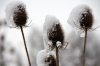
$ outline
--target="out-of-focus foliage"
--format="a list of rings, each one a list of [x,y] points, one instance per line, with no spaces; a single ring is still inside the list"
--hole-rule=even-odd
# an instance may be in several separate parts
[[[31,31],[29,34],[29,38],[28,36],[29,40],[29,45],[30,51],[29,52],[31,60],[32,66],[37,66],[36,63],[36,56],[39,50],[43,49],[44,45],[43,47],[43,41],[42,32],[37,28],[33,28],[29,31]]]
[[[5,63],[3,57],[4,45],[5,37],[4,28],[5,30],[6,23],[4,19],[0,19],[0,66],[6,66],[4,65]]]
[[[67,39],[68,39],[70,43],[69,42],[70,48],[70,49],[62,51],[60,54],[60,58],[61,60],[60,59],[61,66],[81,66],[82,65],[81,61],[82,63],[82,58],[83,48],[84,42],[84,38],[79,37],[79,35],[74,35],[76,34],[72,31],[68,37],[67,35]],[[99,52],[100,48],[100,44],[99,46],[100,41],[98,41],[99,36],[97,37],[95,30],[94,32],[88,33],[87,40],[86,55],[86,66],[100,66],[99,60],[100,62],[99,58],[100,60],[99,54],[100,56],[100,50]]]

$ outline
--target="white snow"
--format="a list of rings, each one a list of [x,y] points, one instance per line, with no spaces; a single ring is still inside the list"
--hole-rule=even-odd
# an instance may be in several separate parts
[[[50,56],[51,55],[54,56],[55,59],[55,54],[53,51],[49,52],[46,50],[44,49],[45,50],[41,50],[38,52],[36,60],[37,60],[37,66],[48,66],[48,64],[44,61],[47,59],[48,55],[48,52]]]
[[[48,30],[52,28],[54,24],[55,25],[61,23],[59,21],[55,16],[51,15],[46,15],[45,20],[44,27],[43,28],[44,30]]]
[[[25,8],[26,8],[26,5],[21,1],[13,1],[7,5],[5,10],[6,14],[6,21],[8,25],[8,26],[12,27],[16,27],[16,25],[14,23],[13,19],[12,19],[14,11],[17,10],[17,6],[21,5],[22,6]]]
[[[48,41],[48,45],[52,46],[53,43],[50,41]]]
[[[80,37],[84,37],[85,36],[85,32],[83,32],[80,36]]]
[[[89,9],[91,12],[92,10],[88,5],[82,4],[80,5],[79,5],[74,8],[73,9],[71,12],[67,22],[71,25],[76,33],[76,35],[79,31],[82,32],[84,31],[82,30],[80,30],[80,23],[79,23],[81,20],[82,14],[86,14],[87,13],[87,9]],[[84,33],[80,36],[83,37],[84,37]],[[84,19],[83,17],[82,19]]]
[[[45,20],[45,22],[43,28],[43,32],[44,44],[45,49],[48,49],[50,47],[47,45],[49,41],[50,45],[52,45],[52,42],[49,40],[47,35],[49,35],[47,33],[49,32],[50,34],[49,30],[51,30],[49,29],[56,30],[52,27],[56,27],[54,25],[61,23],[60,22],[55,16],[51,15],[46,15]]]
[[[61,45],[62,45],[60,41],[57,41],[56,43],[57,47],[61,47]]]

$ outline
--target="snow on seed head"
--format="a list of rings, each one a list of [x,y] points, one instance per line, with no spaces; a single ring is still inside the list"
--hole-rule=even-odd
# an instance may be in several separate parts
[[[63,44],[64,38],[63,32],[60,24],[56,24],[55,26],[51,26],[53,27],[48,31],[48,35],[49,41],[50,39],[53,43],[53,45],[56,45],[56,42],[59,41]]]
[[[62,46],[63,45],[64,39],[64,33],[61,25],[60,22],[55,16],[51,15],[47,15],[45,19],[44,28],[43,28],[46,34],[44,34],[48,36],[44,36],[44,38],[47,37],[48,41],[46,42],[51,41],[52,43],[52,47],[53,49],[56,45],[57,40],[58,41],[61,42]]]
[[[15,22],[16,26],[25,26],[27,19],[27,14],[24,7],[20,5],[18,6],[17,7],[18,10],[15,10],[13,16],[14,24]]]
[[[45,59],[45,63],[49,65],[47,66],[56,66],[56,60],[53,55],[51,55]]]
[[[87,30],[91,29],[94,22],[93,13],[92,15],[92,10],[88,5],[82,4],[80,5],[79,5],[74,8],[73,9],[70,14],[69,19],[68,17],[68,22],[74,29],[76,33],[79,31],[84,31],[86,28]]]
[[[6,19],[7,23],[10,27],[14,27],[25,26],[26,23],[28,18],[26,10],[26,6],[23,2],[19,1],[14,1],[10,3],[6,6],[6,11],[5,9],[6,15]]]
[[[70,14],[68,21],[69,24],[73,27],[76,27],[80,29],[86,29],[84,28],[90,29],[92,27],[93,23],[93,19],[92,10],[88,5],[82,4],[83,5],[79,5],[74,8],[73,9]],[[75,26],[73,26],[73,25],[74,25]]]
[[[87,13],[83,13],[80,19],[80,25],[81,29],[86,29],[84,28],[90,29],[91,29],[91,28],[93,24],[93,16],[90,10],[91,9],[86,8],[88,9],[86,9]]]
[[[37,59],[36,57],[37,62],[37,66],[56,66],[56,64],[55,53],[53,51],[49,52],[49,56],[48,57],[48,52],[45,50],[40,50],[37,55]]]

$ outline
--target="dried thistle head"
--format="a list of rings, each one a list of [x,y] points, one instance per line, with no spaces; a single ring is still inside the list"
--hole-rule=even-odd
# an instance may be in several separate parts
[[[45,59],[45,63],[49,65],[47,66],[56,66],[56,58],[55,60],[54,56],[51,55]]]
[[[91,11],[88,7],[86,10],[86,13],[82,13],[81,15],[83,16],[80,18],[80,25],[81,29],[85,29],[84,30],[87,28],[88,30],[91,29],[91,28],[93,24],[93,19],[94,21],[93,16]]]
[[[40,50],[37,54],[36,61],[37,59],[37,66],[56,66],[56,57],[55,52],[52,51],[48,52],[48,50],[44,49],[45,50]]]
[[[43,28],[43,35],[45,36],[43,36],[45,43],[43,43],[48,45],[46,46],[45,44],[45,48],[48,49],[53,50],[56,46],[62,48],[64,43],[64,37],[65,39],[64,34],[60,21],[59,22],[59,18],[58,20],[55,16],[51,15],[46,15],[45,22]]]
[[[26,9],[26,5],[21,1],[13,1],[11,2],[7,5],[5,10],[6,14],[6,19],[7,25],[13,28],[14,27],[18,27],[18,29],[21,25],[22,27],[27,25],[24,24],[26,24],[28,17]]]
[[[53,46],[54,48],[56,46],[56,42],[59,41],[60,41],[63,46],[64,38],[64,33],[60,24],[59,22],[58,24],[54,24],[50,30],[48,32],[48,37],[51,42],[52,40]]]
[[[77,35],[78,32],[82,32],[83,33],[79,36],[84,37],[85,34],[84,33],[86,29],[87,31],[92,29],[92,28],[94,21],[93,14],[92,13],[92,9],[90,8],[91,7],[85,4],[81,4],[79,5],[78,5],[74,8],[73,9],[70,14],[69,19],[68,17],[68,22],[73,28]]]
[[[17,27],[24,26],[25,26],[26,23],[28,18],[27,15],[25,8],[21,5],[18,5],[17,8],[17,10],[15,10],[13,16],[13,20]]]

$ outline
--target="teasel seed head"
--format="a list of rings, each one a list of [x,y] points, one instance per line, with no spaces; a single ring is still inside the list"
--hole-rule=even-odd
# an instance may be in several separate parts
[[[56,66],[56,56],[54,51],[50,51],[43,49],[45,50],[40,50],[37,54],[36,61],[37,59],[37,66]]]
[[[92,13],[90,9],[88,7],[86,10],[86,13],[82,13],[82,16],[80,21],[80,25],[81,29],[84,29],[84,31],[87,27],[87,30],[91,29],[94,21]]]
[[[61,24],[59,20],[60,19],[58,19],[53,15],[46,15],[45,20],[45,22],[43,26],[43,36],[45,49],[47,49],[52,50],[56,48],[56,46],[60,48],[63,48],[64,41],[65,37],[64,36],[64,32]],[[59,45],[58,46],[58,44],[59,44]]]
[[[48,63],[48,66],[56,66],[56,60],[53,55],[51,55],[45,59],[45,63]]]
[[[52,40],[53,46],[53,48],[57,46],[56,45],[57,41],[61,42],[62,46],[63,45],[64,39],[64,33],[60,24],[59,22],[58,24],[54,24],[52,28],[52,30],[51,28],[48,32],[48,37],[51,42]],[[53,31],[53,29],[54,29],[54,30]]]
[[[25,7],[21,6],[23,5],[18,5],[17,8],[17,10],[15,10],[13,16],[13,20],[17,27],[24,26],[26,25],[28,17],[27,18],[27,13]]]

